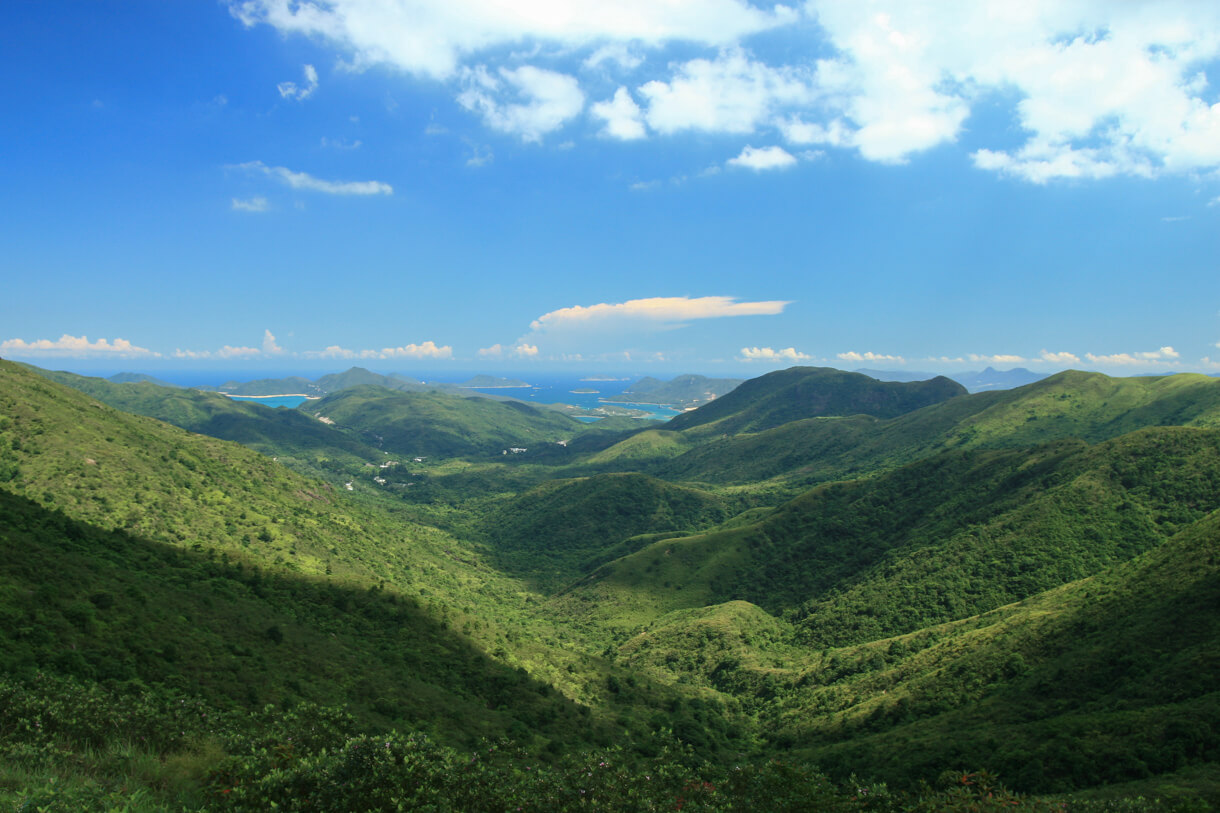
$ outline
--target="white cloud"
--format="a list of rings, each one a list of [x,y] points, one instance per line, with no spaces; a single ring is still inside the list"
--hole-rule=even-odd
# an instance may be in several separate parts
[[[467,87],[457,98],[462,106],[481,115],[487,125],[497,130],[519,136],[525,141],[540,141],[542,136],[561,127],[567,121],[580,113],[584,106],[584,96],[575,77],[527,65],[514,69],[500,68],[498,79],[481,65],[465,73]],[[505,95],[522,100],[515,103],[502,101]]]
[[[471,153],[465,162],[467,166],[476,168],[484,166],[490,163],[494,160],[494,154],[490,147],[472,143],[468,143]]]
[[[319,192],[335,195],[393,195],[393,188],[388,184],[377,181],[362,181],[358,182],[342,181],[338,182],[322,180],[301,172],[295,172],[286,168],[269,166],[260,161],[253,161],[236,165],[236,168],[263,174],[273,178],[292,188]]]
[[[501,357],[504,353],[504,348],[502,344],[497,343],[485,348],[480,348],[478,351],[478,355],[482,357],[489,357],[496,358]]]
[[[499,0],[416,0],[408,3],[383,0],[348,0],[326,3],[315,0],[231,0],[230,11],[247,26],[267,24],[284,33],[294,33],[325,40],[350,55],[351,64],[358,69],[383,64],[411,73],[442,79],[454,76],[463,60],[478,53],[532,41],[562,46],[566,49],[596,46],[600,49],[630,46],[652,47],[677,40],[713,46],[734,43],[744,36],[799,20],[797,11],[781,4],[770,10],[758,9],[743,0],[689,0],[685,2],[657,2],[653,0],[567,0],[563,2],[503,2]],[[594,64],[613,58],[610,51]]]
[[[0,342],[0,354],[12,355],[20,357],[37,356],[50,356],[80,358],[100,356],[107,356],[128,358],[143,357],[156,357],[161,355],[146,348],[136,346],[126,339],[117,338],[112,342],[104,338],[90,342],[86,336],[75,337],[65,333],[57,340],[40,339],[29,342],[19,338],[10,339]]]
[[[1122,353],[1106,355],[1097,355],[1087,352],[1086,357],[1091,363],[1104,365],[1119,366],[1152,366],[1164,365],[1169,366],[1178,364],[1180,354],[1170,346],[1165,346],[1157,350],[1131,353]]]
[[[313,65],[305,64],[303,70],[306,84],[298,85],[294,82],[288,81],[282,82],[277,85],[277,89],[283,99],[303,101],[314,93],[318,86],[318,75]]]
[[[743,347],[740,351],[740,360],[747,361],[788,362],[796,362],[810,360],[812,357],[791,347],[775,350],[769,347]]]
[[[269,355],[277,355],[285,352],[277,343],[274,336],[268,328],[265,332],[262,347],[262,353]]]
[[[596,103],[591,108],[591,113],[606,122],[602,133],[608,136],[623,140],[631,140],[643,138],[646,134],[639,107],[625,87],[619,87],[610,101]]]
[[[531,322],[530,329],[535,332],[548,332],[583,328],[630,327],[646,323],[664,326],[673,326],[690,320],[723,317],[780,314],[789,301],[738,302],[733,297],[710,296],[697,298],[683,297],[659,297],[631,300],[621,303],[601,303],[589,306],[574,306],[550,312]]]
[[[409,344],[399,347],[385,348],[381,351],[380,358],[451,358],[453,354],[450,346],[438,346],[432,341],[426,341],[421,344]]]
[[[1051,352],[1044,349],[1040,353],[1039,360],[1050,363],[1059,364],[1079,364],[1081,360],[1078,356],[1072,353],[1064,351],[1060,352]]]
[[[595,50],[584,62],[585,67],[595,69],[608,62],[615,63],[619,68],[630,71],[640,66],[644,60],[642,56],[622,43],[608,43]]]
[[[221,358],[237,358],[250,357],[262,355],[262,351],[258,348],[241,346],[230,346],[226,345],[214,353],[215,356]]]
[[[967,4],[924,0],[816,1],[759,8],[745,0],[502,2],[498,0],[230,0],[231,12],[248,26],[262,25],[327,43],[356,71],[379,65],[439,80],[464,79],[461,104],[481,114],[489,126],[533,141],[574,118],[583,108],[583,90],[574,77],[530,67],[541,75],[520,76],[522,58],[568,60],[586,81],[613,79],[626,89],[594,107],[596,123],[610,136],[640,138],[643,125],[662,135],[693,130],[741,135],[777,131],[787,142],[854,150],[867,160],[898,164],[923,151],[961,139],[972,111],[1000,106],[1014,121],[997,135],[981,128],[970,132],[975,167],[1032,182],[1206,172],[1220,167],[1220,103],[1206,76],[1220,57],[1220,4],[1203,0],[976,0]],[[750,34],[787,27],[787,46],[765,65],[742,50]],[[642,57],[670,44],[682,47],[682,62]],[[292,95],[303,91],[294,83],[285,83]],[[626,102],[642,108],[636,118]]]
[[[841,360],[853,362],[890,362],[904,364],[906,360],[901,356],[875,353],[870,351],[862,353],[855,351],[849,351],[842,353],[838,353],[836,357]]]
[[[966,356],[971,362],[991,365],[1002,364],[1015,364],[1028,363],[1030,359],[1014,354],[1002,354],[990,355],[970,353]]]
[[[452,349],[449,345],[439,346],[432,341],[426,341],[420,344],[408,344],[404,346],[373,349],[352,350],[334,344],[320,351],[307,351],[301,354],[304,358],[317,359],[378,359],[382,360],[406,358],[423,359],[445,359],[452,358]]]
[[[774,146],[763,148],[757,148],[747,145],[743,150],[741,154],[727,162],[728,165],[746,168],[758,171],[774,169],[784,169],[794,166],[797,162],[796,158],[780,147]]]
[[[174,358],[195,360],[216,358],[225,359],[251,358],[260,356],[264,353],[259,348],[244,346],[234,346],[226,345],[215,351],[199,351],[176,349],[173,354]]]
[[[741,49],[733,48],[720,53],[715,60],[695,59],[680,65],[676,76],[667,82],[654,80],[640,86],[639,92],[647,101],[646,121],[653,130],[662,133],[672,133],[689,129],[742,134],[752,133],[780,108],[810,101],[813,97],[808,72],[799,68],[774,68],[750,59]]]
[[[265,212],[270,208],[266,197],[255,197],[247,200],[241,200],[233,197],[231,206],[234,211],[255,212]]]
[[[513,353],[519,357],[528,358],[538,357],[539,349],[537,345],[531,345],[521,341],[517,346],[513,348]]]

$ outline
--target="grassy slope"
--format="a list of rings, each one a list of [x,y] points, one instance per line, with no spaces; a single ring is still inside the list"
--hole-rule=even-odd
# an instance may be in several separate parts
[[[965,388],[942,376],[925,382],[881,382],[863,375],[827,368],[794,367],[746,381],[727,394],[697,409],[671,419],[664,428],[677,431],[698,429],[698,434],[734,434],[760,431],[793,421],[813,417],[863,414],[889,418],[966,393]]]
[[[640,474],[626,473],[547,482],[513,498],[485,520],[484,531],[499,561],[511,572],[530,576],[553,588],[561,585],[606,559],[607,551],[613,550],[619,555],[625,553],[618,543],[641,534],[700,530],[718,524],[729,515],[725,502],[711,494],[676,486]]]
[[[488,566],[472,546],[439,529],[415,521],[411,507],[378,498],[334,490],[325,483],[298,475],[245,447],[188,432],[151,419],[120,412],[13,364],[0,362],[0,487],[90,525],[201,553],[209,552],[292,573],[367,586],[383,584],[417,599],[499,659],[522,666],[580,700],[598,697],[601,674],[567,669],[587,658],[589,645],[536,614],[528,589]]]
[[[759,730],[775,748],[808,758],[843,776],[853,772],[901,784],[932,779],[949,766],[983,767],[1000,773],[1006,783],[1031,792],[1057,792],[1141,779],[1134,790],[1154,797],[1181,783],[1214,791],[1220,774],[1220,698],[1214,679],[1220,660],[1220,556],[1220,512],[1212,512],[1151,551],[1090,576],[979,615],[843,648],[809,648],[798,629],[742,600],[671,612],[648,622],[616,648],[619,661],[644,676],[704,689],[706,702],[757,717]]]
[[[362,387],[341,392],[301,407],[306,413],[331,418],[338,425],[361,433],[370,443],[395,454],[426,457],[491,456],[513,446],[526,447],[570,439],[586,429],[583,424],[563,415],[516,402],[504,402],[478,398],[465,398],[436,393],[399,393],[377,388]]]
[[[195,390],[157,386],[150,383],[114,383],[101,379],[60,372],[36,371],[52,380],[81,391],[112,407],[127,412],[152,417],[194,432],[240,443],[269,456],[290,456],[311,462],[323,459],[348,463],[361,463],[382,457],[382,453],[356,438],[292,409],[276,409],[252,402],[233,400],[223,395]]]
[[[643,471],[668,479],[727,484],[747,484],[754,488],[774,477],[773,488],[790,490],[793,486],[854,477],[910,462],[945,449],[1023,447],[1069,437],[1099,442],[1146,426],[1220,426],[1220,380],[1191,374],[1162,377],[1113,378],[1097,373],[1067,372],[1013,390],[965,395],[884,421],[864,416],[834,419],[815,418],[789,423],[766,431],[732,437],[707,439],[680,455],[667,454],[649,463],[636,455]],[[614,455],[614,447],[600,454]]]
[[[333,579],[299,577],[252,566],[239,557],[186,551],[120,531],[104,531],[6,491],[0,493],[0,675],[27,674],[36,669],[112,685],[151,686],[199,696],[218,709],[260,709],[266,703],[288,706],[303,701],[348,707],[366,725],[394,724],[432,731],[446,741],[470,745],[480,736],[503,736],[511,729],[568,738],[564,728],[584,719],[575,706],[513,669],[488,658],[471,641],[425,611],[419,601]]]
[[[1212,513],[1149,553],[1090,578],[962,622],[839,652],[840,668],[855,661],[839,689],[820,688],[821,675],[810,671],[797,680],[806,684],[788,701],[787,734],[823,764],[871,764],[893,777],[929,772],[946,763],[989,765],[1019,787],[1047,791],[1105,784],[1172,772],[1189,765],[1204,765],[1214,780],[1220,761],[1220,697],[1214,677],[1220,665],[1220,563],[1216,543],[1220,536],[1220,513]],[[819,705],[818,695],[835,696],[840,712],[815,718],[794,709]]]
[[[687,538],[663,540],[599,569],[571,591],[570,601],[596,607],[597,618],[630,628],[644,618],[674,609],[745,598],[774,612],[799,607],[812,637],[818,644],[856,642],[959,618],[1089,575],[1149,548],[1220,504],[1220,431],[1165,427],[1147,430],[1092,447],[1078,440],[1024,450],[950,451],[877,477],[816,488],[755,523]]]

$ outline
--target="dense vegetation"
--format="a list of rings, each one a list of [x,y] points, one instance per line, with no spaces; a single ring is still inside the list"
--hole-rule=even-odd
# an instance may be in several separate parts
[[[941,376],[925,382],[881,382],[863,375],[827,368],[796,368],[767,374],[744,383],[722,397],[696,410],[676,417],[669,422],[669,428],[680,430],[702,427],[703,431],[730,434],[761,431],[804,418],[861,414],[884,418],[892,417],[963,394],[967,391],[959,384]]]
[[[1013,390],[968,395],[947,380],[884,385],[860,375],[800,368],[755,379],[659,428],[594,428],[524,404],[390,389],[353,369],[332,382],[340,391],[301,410],[276,410],[149,382],[109,382],[0,364],[0,804],[29,809],[521,809],[762,810],[1208,809],[1220,796],[1220,381],[1200,376],[1125,379],[1070,372]]]

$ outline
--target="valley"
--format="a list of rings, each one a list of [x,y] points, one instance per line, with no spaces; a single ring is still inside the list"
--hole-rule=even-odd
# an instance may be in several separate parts
[[[525,382],[476,377],[459,393],[364,371],[301,381],[230,382],[225,392],[260,396],[292,383],[316,399],[286,410],[143,379],[103,380],[0,362],[0,754],[0,800],[81,809],[447,809],[757,810],[1207,809],[1220,803],[1220,379],[1195,374],[1125,379],[1072,370],[1009,389],[968,389],[946,377],[898,383],[828,368],[794,367],[742,382],[692,376],[633,385],[617,402],[652,393],[690,408],[665,422],[612,416],[593,423],[503,395]]]

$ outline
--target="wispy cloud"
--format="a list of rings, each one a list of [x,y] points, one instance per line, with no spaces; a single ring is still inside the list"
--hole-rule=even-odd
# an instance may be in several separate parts
[[[518,136],[525,141],[540,141],[543,135],[559,128],[583,111],[584,96],[575,77],[527,65],[514,69],[501,68],[495,76],[482,65],[466,72],[466,88],[457,99],[462,106],[481,115],[487,125],[497,130]]]
[[[320,142],[321,146],[344,151],[350,151],[359,149],[362,145],[362,141],[358,139],[350,141],[341,138],[335,139],[322,137]]]
[[[269,203],[265,197],[254,197],[247,200],[243,200],[236,198],[232,199],[231,208],[235,211],[249,212],[256,213],[268,211],[269,207]]]
[[[161,355],[151,350],[134,345],[129,340],[117,338],[112,341],[102,338],[92,342],[84,335],[76,337],[64,333],[58,340],[39,339],[31,341],[15,338],[0,342],[0,354],[22,357],[46,356],[80,358],[97,357],[120,357],[125,358],[156,357]]]
[[[533,332],[547,332],[576,328],[618,326],[628,327],[642,323],[673,327],[692,320],[701,319],[780,314],[790,301],[769,301],[739,302],[734,297],[708,296],[704,297],[657,297],[631,300],[621,303],[600,303],[588,306],[574,306],[549,312],[537,318],[529,325]]]
[[[269,166],[261,161],[253,161],[236,165],[236,168],[268,176],[294,189],[313,191],[334,195],[393,195],[393,189],[389,184],[378,181],[328,181],[314,177],[306,173],[293,171],[283,167]]]
[[[312,64],[306,64],[303,68],[305,83],[301,85],[291,81],[282,82],[277,85],[277,89],[283,99],[302,101],[310,97],[316,90],[318,86],[318,73]]]

